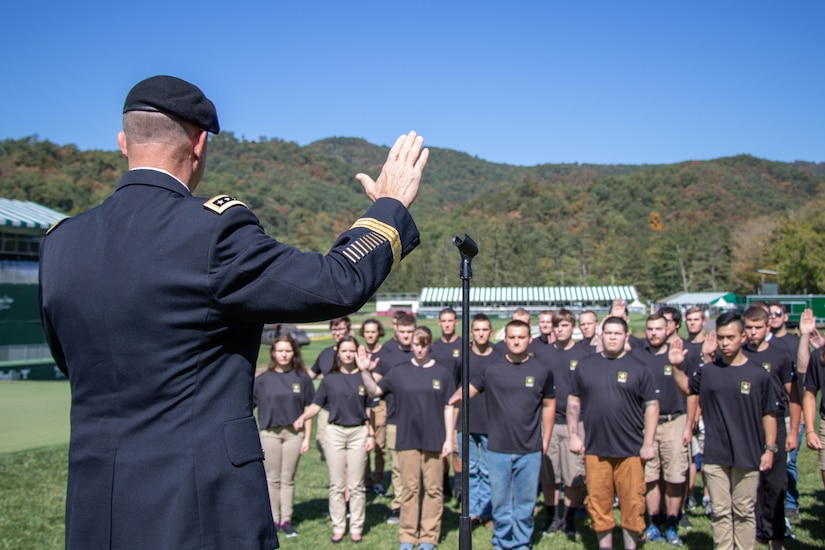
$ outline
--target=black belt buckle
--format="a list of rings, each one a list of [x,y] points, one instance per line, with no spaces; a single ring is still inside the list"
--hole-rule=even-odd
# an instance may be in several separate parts
[[[659,423],[663,423],[672,421],[681,416],[684,413],[674,413],[672,414],[664,415],[660,415],[659,418]]]

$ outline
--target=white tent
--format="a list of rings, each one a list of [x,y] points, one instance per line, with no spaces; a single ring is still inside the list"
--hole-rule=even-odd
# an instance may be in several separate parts
[[[647,309],[646,305],[637,299],[636,299],[627,306],[629,311],[645,313]]]

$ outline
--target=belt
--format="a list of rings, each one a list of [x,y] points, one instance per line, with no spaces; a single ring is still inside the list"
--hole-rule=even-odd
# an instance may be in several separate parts
[[[684,413],[679,412],[677,413],[670,414],[664,415],[659,415],[659,423],[662,423],[669,422],[683,415]]]

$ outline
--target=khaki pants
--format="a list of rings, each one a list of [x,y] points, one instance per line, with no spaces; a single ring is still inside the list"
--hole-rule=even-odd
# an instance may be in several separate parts
[[[365,446],[369,428],[365,425],[350,427],[328,424],[325,431],[324,449],[329,473],[329,509],[334,535],[343,535],[346,530],[346,491],[349,490],[350,522],[350,535],[360,535],[363,531],[365,516],[365,493],[362,473],[366,462],[366,453]]]
[[[391,460],[391,483],[393,490],[393,499],[390,506],[392,510],[400,509],[403,489],[399,465],[399,460],[395,449],[396,443],[397,428],[395,424],[386,424],[386,447],[389,451]]]
[[[712,530],[715,548],[719,550],[750,550],[755,547],[756,525],[754,516],[759,476],[759,470],[747,470],[711,464],[706,464],[702,467],[712,503]]]
[[[368,456],[365,472],[365,483],[370,485],[383,484],[384,471],[385,465],[386,431],[386,403],[384,399],[380,399],[375,406],[371,408],[370,421],[374,431],[375,436],[374,459],[374,467],[370,469],[370,461]]]
[[[304,431],[297,432],[290,426],[267,429],[260,432],[261,445],[264,452],[264,464],[273,519],[276,525],[284,522],[288,522],[292,519],[294,496],[294,480],[300,456],[300,449],[304,436]]]
[[[316,416],[316,430],[315,439],[325,457],[326,451],[324,447],[325,437],[325,431],[328,424],[329,416],[329,411],[322,408]]]
[[[443,511],[443,463],[439,452],[433,452],[417,450],[404,450],[397,452],[399,460],[403,487],[399,528],[399,539],[401,543],[426,543],[437,544],[440,536],[441,519]]]

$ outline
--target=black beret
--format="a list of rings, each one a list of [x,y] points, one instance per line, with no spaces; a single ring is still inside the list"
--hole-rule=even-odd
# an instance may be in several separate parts
[[[131,90],[125,100],[123,112],[136,111],[147,111],[160,112],[180,118],[214,134],[218,134],[220,130],[215,106],[203,93],[199,88],[190,83],[176,77],[160,75],[148,78],[136,84]]]

